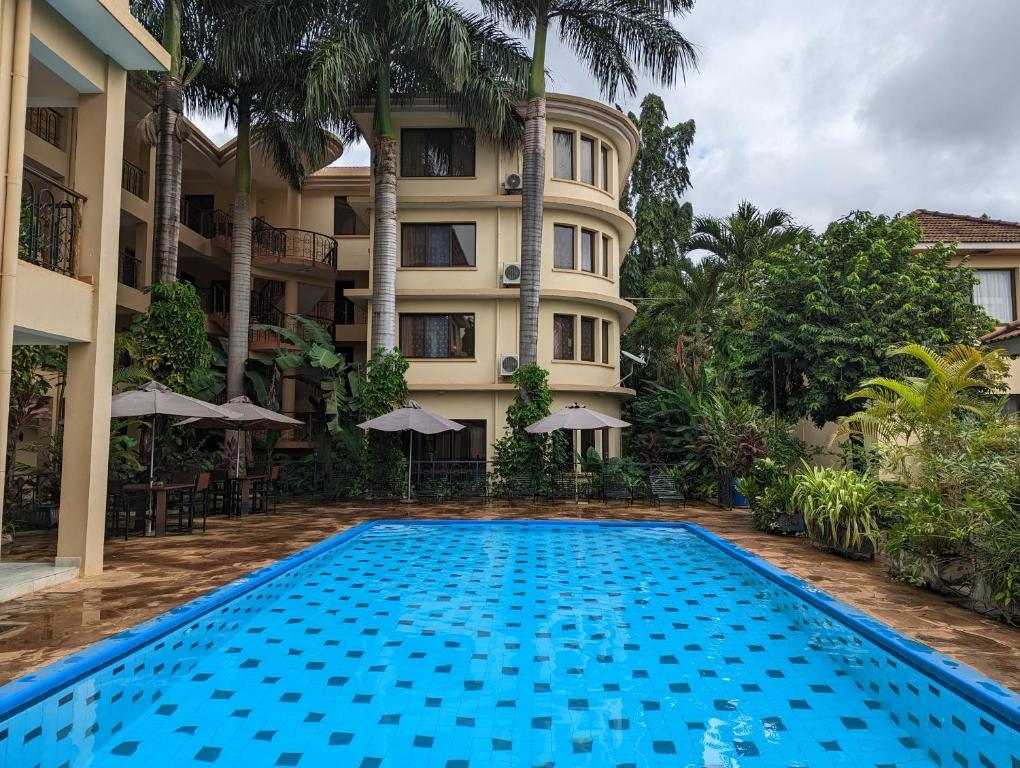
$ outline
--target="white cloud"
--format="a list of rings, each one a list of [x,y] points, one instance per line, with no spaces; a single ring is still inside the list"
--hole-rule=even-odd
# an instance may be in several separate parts
[[[677,25],[700,48],[700,68],[671,89],[643,81],[641,95],[617,100],[624,109],[637,111],[641,96],[651,90],[662,94],[674,122],[694,118],[698,128],[691,164],[694,187],[689,196],[699,214],[724,215],[743,198],[763,208],[782,207],[816,229],[856,208],[892,213],[923,207],[1020,219],[1020,142],[1016,141],[1020,110],[1015,82],[1020,66],[1020,48],[1013,39],[1020,26],[1020,4],[1014,0],[973,0],[965,4],[919,0],[769,0],[699,0],[692,14]],[[599,99],[596,85],[569,51],[554,43],[547,63],[553,73],[550,89]],[[339,164],[367,165],[369,150],[362,144],[347,149]],[[198,121],[220,141],[229,136],[220,123]],[[477,10],[477,0],[466,0],[465,6]]]

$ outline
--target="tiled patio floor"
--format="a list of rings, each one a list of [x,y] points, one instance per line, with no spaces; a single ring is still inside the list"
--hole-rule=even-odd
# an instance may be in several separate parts
[[[462,505],[330,506],[288,505],[272,515],[258,515],[242,520],[211,519],[206,533],[155,539],[114,540],[106,543],[106,571],[102,576],[70,581],[48,590],[0,604],[0,684],[37,667],[140,622],[347,527],[370,519],[394,517],[479,519],[548,518],[686,520],[696,522],[826,590],[913,637],[1020,691],[1020,631],[984,618],[956,606],[937,595],[888,580],[884,568],[876,563],[853,563],[816,551],[807,541],[765,535],[751,529],[747,513],[694,507],[684,509],[614,506],[523,505],[510,508],[500,504],[475,503]],[[18,535],[15,559],[52,558],[56,539],[51,533]]]

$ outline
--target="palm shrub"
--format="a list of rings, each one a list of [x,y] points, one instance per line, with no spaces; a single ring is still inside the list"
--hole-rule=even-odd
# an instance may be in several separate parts
[[[552,399],[548,383],[548,372],[535,363],[518,368],[511,380],[517,390],[514,399],[507,410],[507,432],[494,444],[494,485],[497,493],[506,492],[514,477],[533,477],[539,483],[547,482],[555,465],[563,459],[563,449],[557,449],[549,435],[527,433],[525,427],[549,415]]]
[[[829,467],[810,467],[805,464],[804,470],[798,474],[791,498],[794,507],[802,513],[808,533],[817,542],[846,555],[872,556],[878,535],[877,512],[878,500],[878,486],[875,480],[852,471]]]

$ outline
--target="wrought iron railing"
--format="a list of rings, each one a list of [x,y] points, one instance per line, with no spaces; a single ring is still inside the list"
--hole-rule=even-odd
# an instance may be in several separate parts
[[[330,300],[319,301],[316,308],[316,315],[332,319],[335,325],[367,325],[367,312],[366,308],[355,304],[347,298],[338,302]]]
[[[19,258],[47,269],[69,275],[76,275],[81,223],[86,198],[57,181],[25,166],[22,190],[21,217],[19,236]]]
[[[284,440],[292,442],[311,442],[312,438],[312,423],[314,414],[303,412],[282,412],[283,415],[300,420],[302,424],[280,430],[280,440]]]
[[[142,266],[141,259],[137,258],[134,252],[128,249],[124,249],[120,251],[118,258],[118,282],[129,287],[138,288],[142,273]]]
[[[64,119],[61,113],[51,108],[43,107],[41,108],[27,108],[26,113],[26,130],[59,149],[63,149]]]
[[[122,162],[122,188],[141,200],[147,200],[147,191],[146,172],[140,167],[125,159]]]
[[[182,200],[180,211],[181,224],[204,237],[211,239],[220,237],[228,239],[232,236],[232,219],[227,213],[219,209],[210,210],[191,204],[186,200]]]
[[[337,265],[338,244],[332,237],[313,231],[294,228],[278,228],[270,226],[263,221],[257,220],[253,232],[253,259],[257,261],[305,263],[309,266],[324,265],[335,269]]]

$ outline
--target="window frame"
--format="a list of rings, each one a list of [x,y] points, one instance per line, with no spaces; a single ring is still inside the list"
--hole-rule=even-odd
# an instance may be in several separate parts
[[[578,234],[577,257],[577,271],[583,272],[589,274],[598,275],[597,258],[598,260],[597,246],[599,231],[581,227]],[[584,248],[583,244],[586,238],[590,244],[590,261],[591,269],[586,269],[584,263]]]
[[[577,226],[569,224],[553,223],[553,268],[556,269],[570,271],[577,271],[578,255],[578,239]],[[565,266],[560,266],[557,261],[558,257],[556,232],[561,229],[571,231],[571,247],[570,251],[571,263],[569,267]]]
[[[477,269],[477,221],[441,221],[431,222],[400,222],[400,241],[399,245],[400,255],[399,269],[458,270],[466,270]],[[408,228],[415,227],[425,227],[426,261],[428,260],[429,227],[450,227],[450,260],[447,265],[413,264],[405,262],[405,245]],[[473,236],[471,254],[471,262],[466,265],[455,265],[452,260],[454,240],[453,235],[453,227],[470,226],[473,230]]]
[[[556,180],[565,181],[576,181],[578,173],[577,168],[578,161],[576,144],[577,132],[573,130],[554,128],[552,132],[552,160],[551,177]],[[558,134],[570,137],[570,156],[569,160],[570,170],[570,177],[565,177],[557,175],[557,158],[556,160],[557,143],[556,138]]]
[[[348,195],[334,195],[333,228],[333,235],[337,237],[368,237],[370,234],[369,225],[361,220],[350,205]],[[353,220],[353,232],[338,232],[337,217],[338,202],[342,200]],[[357,232],[359,226],[364,226],[364,232]]]
[[[456,316],[471,317],[470,329],[476,331],[476,313],[472,312],[408,312],[398,314],[398,342],[406,359],[417,361],[475,361],[476,347],[474,334],[471,338],[471,348],[470,353],[455,355],[451,354],[453,337],[452,332],[452,317]],[[421,317],[446,317],[448,330],[447,345],[447,354],[443,356],[435,356],[411,354],[403,350],[404,324],[405,319],[418,318]]]
[[[597,346],[598,342],[597,332],[598,318],[590,316],[580,315],[579,318],[579,327],[577,351],[578,359],[582,362],[586,362],[595,363],[598,356]],[[585,344],[585,329],[590,328],[590,357],[586,357]]]
[[[611,330],[611,321],[602,319],[600,329],[600,360],[603,365],[609,365],[610,347],[612,337]]]
[[[473,128],[462,126],[441,126],[439,127],[412,127],[402,128],[400,133],[399,174],[400,178],[429,179],[468,179],[475,178],[477,173],[477,136]],[[462,174],[410,174],[405,172],[405,150],[408,146],[405,138],[408,133],[424,133],[428,143],[428,133],[437,132],[447,132],[449,136],[448,145],[451,171],[454,165],[453,156],[453,134],[458,131],[470,134],[472,151],[471,153],[470,172]]]
[[[552,359],[555,361],[566,361],[571,362],[576,360],[577,351],[576,338],[576,315],[560,313],[553,313],[553,342]],[[559,356],[556,343],[556,335],[557,321],[563,319],[569,319],[569,343],[570,357],[565,357]]]
[[[992,272],[997,273],[1006,272],[1009,274],[1010,282],[1009,295],[1010,293],[1010,313],[1012,319],[1006,320],[1001,320],[995,317],[991,318],[999,325],[1005,325],[1017,321],[1016,279],[1016,269],[1005,267],[991,267],[987,268],[974,268],[975,275]],[[975,290],[978,286],[974,285],[971,290],[971,302],[977,305]]]
[[[602,264],[601,267],[601,276],[611,280],[613,279],[612,258],[612,238],[604,233],[601,233],[601,244],[602,248],[601,253]]]
[[[599,159],[600,140],[592,136],[583,133],[578,136],[577,148],[577,180],[581,183],[593,187],[597,186],[598,178],[598,168],[596,164]],[[585,153],[584,149],[585,143],[590,144],[591,150],[591,180],[589,181],[584,179],[584,157]]]
[[[605,142],[599,141],[599,187],[602,191],[610,193],[610,176],[609,171],[611,164],[611,156],[612,148]]]

